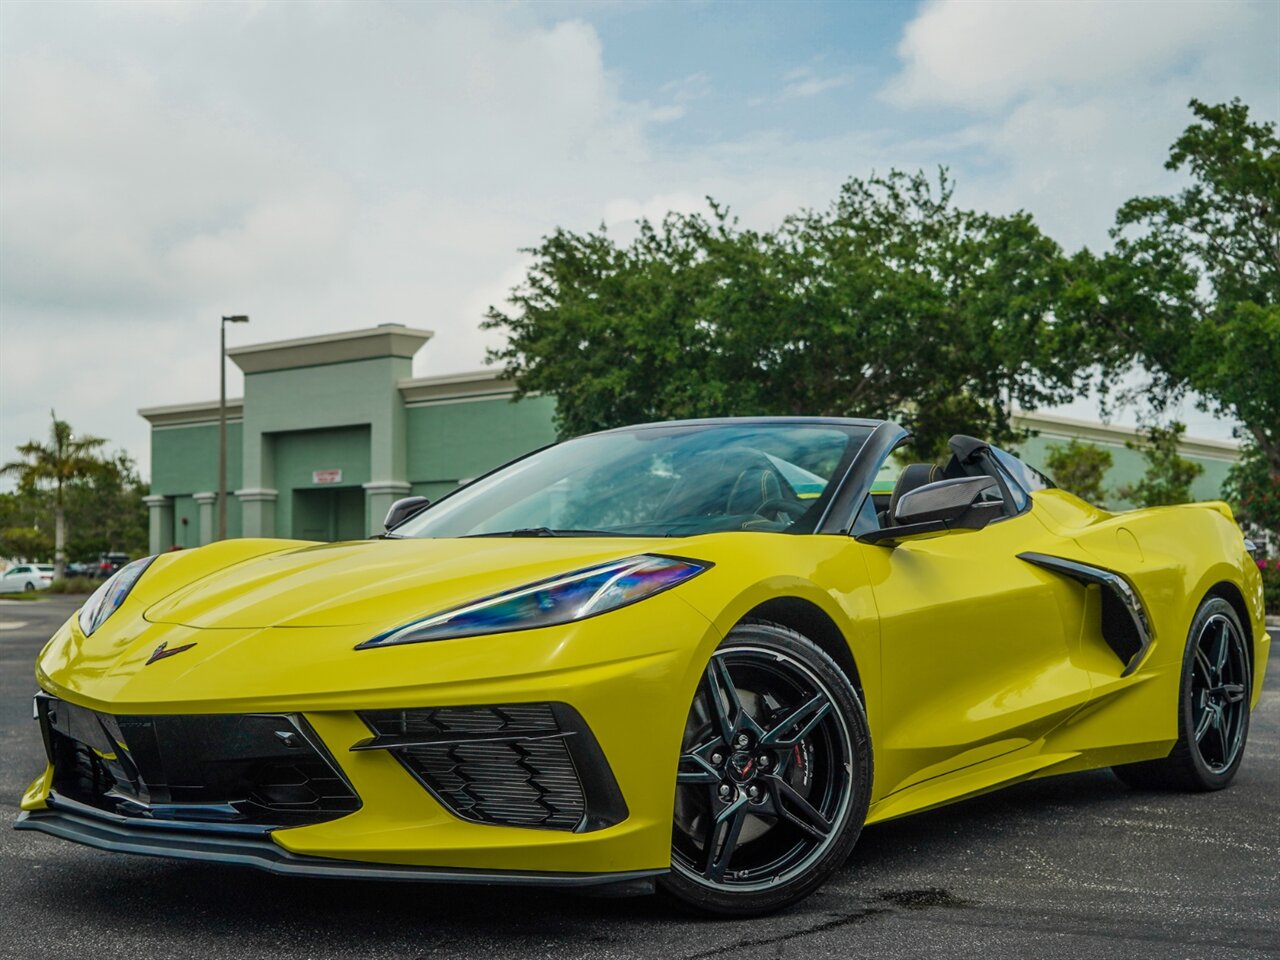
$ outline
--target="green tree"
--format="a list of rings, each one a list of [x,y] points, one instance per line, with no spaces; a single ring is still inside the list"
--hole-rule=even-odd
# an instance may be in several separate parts
[[[53,541],[49,534],[51,515],[47,516],[43,496],[35,492],[25,492],[19,489],[11,492],[0,493],[0,557],[33,561],[46,561],[53,556]]]
[[[147,490],[137,473],[136,464],[126,453],[118,451],[100,459],[90,473],[68,485],[66,492],[66,506],[69,528],[66,553],[70,559],[92,559],[107,551],[121,551],[133,555],[143,555],[148,547],[148,516],[143,497]]]
[[[53,549],[53,542],[46,531],[33,527],[9,526],[0,529],[0,553],[9,558],[35,562],[47,560]]]
[[[19,490],[29,494],[38,491],[51,492],[54,518],[55,576],[60,578],[64,575],[66,562],[66,510],[65,493],[68,486],[92,474],[99,469],[101,461],[95,453],[106,443],[103,439],[90,436],[75,437],[70,425],[51,412],[52,421],[49,442],[45,445],[34,439],[18,447],[17,451],[24,459],[0,466],[0,474],[17,477]]]
[[[1178,447],[1186,428],[1183,424],[1175,422],[1165,426],[1152,426],[1142,431],[1140,440],[1127,442],[1126,446],[1141,453],[1147,465],[1144,475],[1137,483],[1121,486],[1116,491],[1117,497],[1141,507],[1147,507],[1185,503],[1191,500],[1191,484],[1204,471],[1201,465],[1180,456]]]
[[[1242,459],[1231,467],[1224,489],[1224,497],[1231,502],[1237,519],[1242,525],[1270,531],[1280,538],[1280,471],[1274,469],[1256,446],[1247,443],[1242,452]]]
[[[1146,386],[1158,409],[1190,392],[1198,394],[1205,409],[1237,419],[1273,474],[1280,473],[1280,146],[1273,123],[1251,121],[1247,106],[1238,100],[1213,106],[1193,99],[1190,106],[1196,119],[1173,144],[1165,167],[1188,174],[1190,184],[1176,195],[1134,198],[1118,211],[1114,252],[1093,262],[1097,353],[1112,371],[1136,361],[1153,376]]]
[[[137,472],[135,462],[124,452],[117,451],[95,459],[90,470],[83,475],[65,484],[63,492],[66,527],[65,553],[68,561],[93,560],[106,551],[123,551],[132,555],[144,554],[148,543],[148,516],[142,497],[147,491]],[[54,497],[50,489],[18,490],[0,495],[0,555],[19,555],[42,559],[53,557]],[[32,552],[31,545],[46,542],[49,546],[42,552]],[[17,531],[10,536],[3,532],[9,530]]]
[[[559,229],[530,251],[535,261],[523,282],[510,293],[508,310],[490,307],[484,327],[506,333],[506,346],[490,352],[490,362],[502,362],[522,395],[540,391],[557,397],[557,428],[563,436],[645,420],[737,414],[894,416],[914,430],[918,457],[933,457],[954,432],[980,433],[1000,442],[1017,437],[1008,417],[1011,405],[1034,407],[1075,397],[1080,389],[1081,339],[1054,307],[1075,282],[1069,263],[1025,213],[999,217],[958,209],[949,178],[892,172],[886,176],[849,180],[828,210],[791,215],[773,232],[744,229],[713,201],[707,215],[670,214],[657,224],[641,220],[635,240],[621,245],[602,229],[585,235]]]
[[[1073,438],[1066,444],[1049,444],[1046,465],[1050,474],[1058,486],[1095,505],[1102,506],[1105,502],[1103,480],[1113,461],[1112,454],[1106,449]]]

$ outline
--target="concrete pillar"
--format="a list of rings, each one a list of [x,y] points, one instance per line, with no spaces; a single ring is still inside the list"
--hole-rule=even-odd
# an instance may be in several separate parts
[[[174,545],[174,506],[172,498],[162,495],[150,495],[142,498],[149,510],[149,554],[158,554],[168,550]]]
[[[277,536],[275,521],[275,508],[278,495],[276,490],[263,488],[237,490],[235,494],[241,503],[242,527],[242,537],[273,537]]]
[[[366,511],[370,535],[383,533],[384,529],[383,522],[390,507],[397,500],[410,495],[412,486],[407,482],[399,481],[373,481],[362,485],[366,495]]]
[[[212,542],[216,539],[216,506],[218,497],[216,492],[201,492],[193,494],[193,498],[198,506],[198,544],[202,546]]]

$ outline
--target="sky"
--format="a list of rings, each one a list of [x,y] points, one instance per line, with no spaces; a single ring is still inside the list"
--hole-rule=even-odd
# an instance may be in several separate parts
[[[1173,192],[1183,181],[1163,167],[1169,144],[1190,121],[1187,101],[1243,98],[1258,119],[1280,119],[1280,2],[951,2],[503,2],[481,3],[304,2],[111,3],[8,0],[0,5],[0,451],[47,432],[49,411],[135,455],[145,476],[149,468],[148,427],[137,408],[217,398],[219,316],[247,312],[251,324],[229,327],[229,346],[398,322],[436,332],[415,362],[415,376],[480,369],[497,334],[479,331],[479,321],[524,275],[527,248],[558,226],[584,231],[603,224],[625,236],[637,217],[700,209],[710,195],[752,226],[769,227],[797,208],[827,206],[845,179],[890,169],[950,168],[961,205],[1001,213],[1025,209],[1065,248],[1105,248],[1117,205],[1134,195]],[[1181,411],[1192,435],[1227,436],[1231,426],[1189,407]],[[1079,401],[1064,412],[1096,417],[1092,401]],[[230,367],[229,394],[240,395],[239,371]]]

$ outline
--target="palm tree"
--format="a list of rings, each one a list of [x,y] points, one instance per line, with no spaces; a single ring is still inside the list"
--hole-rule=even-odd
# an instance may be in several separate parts
[[[33,440],[19,446],[16,451],[26,459],[9,463],[0,468],[0,474],[18,477],[19,488],[27,492],[51,487],[54,493],[55,537],[55,578],[64,577],[66,563],[65,548],[66,537],[63,492],[67,484],[90,475],[98,468],[100,461],[94,452],[105,444],[105,439],[89,436],[75,437],[69,424],[58,419],[55,412],[51,411],[52,421],[49,444],[44,444]]]

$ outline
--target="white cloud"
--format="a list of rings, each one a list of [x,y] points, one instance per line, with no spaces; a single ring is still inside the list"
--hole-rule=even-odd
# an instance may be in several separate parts
[[[205,232],[248,218],[259,203],[281,206],[287,196],[306,198],[312,204],[333,194],[335,185],[289,146],[268,135],[248,132],[215,116],[190,116],[168,105],[154,80],[135,72],[113,74],[89,69],[81,64],[37,54],[5,57],[0,85],[0,109],[5,119],[0,135],[4,155],[0,191],[5,299],[37,305],[48,300],[106,313],[116,306],[133,310],[173,303],[188,278],[166,261],[184,242],[198,241]],[[273,267],[268,249],[258,268],[266,274]]]
[[[435,328],[423,371],[477,367],[491,338],[476,330],[487,297],[499,296],[526,246],[560,221],[587,225],[599,219],[619,185],[645,172],[645,125],[674,118],[674,110],[624,102],[617,94],[594,29],[578,20],[543,25],[508,9],[430,6],[194,4],[178,15],[151,16],[143,6],[84,6],[70,19],[55,7],[6,7],[0,73],[0,258],[3,262],[0,445],[7,448],[44,430],[50,404],[81,429],[110,436],[146,460],[146,425],[133,412],[138,406],[211,397],[217,390],[215,319],[224,312],[249,312],[254,319],[243,339],[273,339],[393,320]]]
[[[662,84],[658,92],[670,98],[675,102],[682,104],[705,98],[711,93],[712,87],[711,77],[705,72],[700,71]]]
[[[811,67],[802,67],[789,72],[784,79],[785,83],[780,96],[784,99],[803,98],[812,97],[847,85],[852,79],[846,75],[834,75],[822,76]]]
[[[239,344],[393,321],[435,329],[418,373],[477,368],[494,337],[477,329],[483,312],[523,276],[526,248],[558,225],[588,230],[603,222],[620,233],[635,217],[701,209],[707,194],[725,202],[750,226],[769,225],[801,206],[826,204],[847,176],[948,163],[959,176],[962,202],[999,209],[1025,207],[1066,244],[1101,241],[1119,200],[1168,185],[1161,164],[1167,145],[1186,122],[1185,99],[1240,96],[1277,114],[1273,20],[1265,5],[1181,5],[1157,11],[1127,3],[1085,10],[1047,4],[928,4],[905,32],[902,71],[884,94],[900,106],[872,124],[809,111],[851,76],[847,66],[820,60],[781,78],[780,96],[804,99],[811,134],[800,138],[782,126],[678,137],[721,91],[713,68],[653,84],[649,96],[623,96],[597,30],[574,15],[550,23],[534,4],[77,4],[0,4],[0,450],[44,432],[50,405],[81,430],[111,437],[146,461],[148,430],[135,408],[217,395],[217,316],[247,311],[253,323],[229,334]]]
[[[982,0],[932,0],[907,27],[898,49],[903,68],[880,92],[887,102],[936,115],[940,109],[954,127],[952,141],[962,157],[959,200],[1003,212],[1019,208],[1031,210],[1043,228],[1066,246],[1102,246],[1118,205],[1131,196],[1176,190],[1180,179],[1162,168],[1170,144],[1192,118],[1186,106],[1192,97],[1213,102],[1240,96],[1264,119],[1280,117],[1280,67],[1274,42],[1280,25],[1280,6],[1268,3],[1142,2],[1113,3],[1077,2],[1001,3]]]
[[[1125,0],[1050,0],[1016,3],[999,0],[930,0],[907,28],[897,50],[904,68],[885,90],[885,97],[897,105],[941,104],[980,109],[996,109],[1025,96],[1053,92],[1113,91],[1121,84],[1146,81],[1215,46],[1258,20],[1258,5],[1207,0]],[[1269,40],[1274,57],[1274,34]]]
[[[706,210],[706,197],[688,193],[659,193],[642,200],[619,198],[611,200],[605,204],[603,221],[608,228],[624,227],[638,220],[644,219],[659,223],[668,212],[683,213],[692,213]]]
[[[787,72],[783,78],[783,85],[777,93],[770,96],[751,98],[747,104],[754,106],[811,98],[846,86],[852,82],[852,76],[845,73],[821,74],[812,66],[806,65]]]

